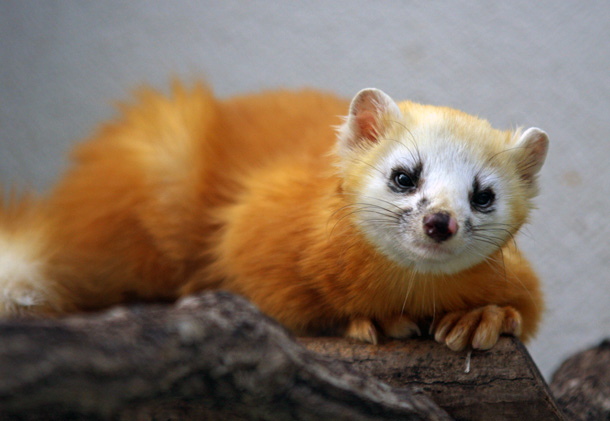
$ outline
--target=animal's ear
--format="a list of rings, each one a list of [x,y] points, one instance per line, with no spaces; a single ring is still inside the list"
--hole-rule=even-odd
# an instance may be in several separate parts
[[[547,154],[549,142],[547,134],[538,128],[533,127],[528,129],[520,136],[515,145],[515,151],[518,161],[518,168],[522,179],[529,182],[533,182],[537,174],[543,165]]]
[[[350,104],[349,114],[345,123],[340,129],[340,148],[344,148],[353,149],[359,146],[367,146],[371,143],[376,143],[384,131],[383,124],[392,119],[397,120],[401,118],[401,113],[399,108],[392,98],[380,90],[373,88],[367,88],[357,93]]]

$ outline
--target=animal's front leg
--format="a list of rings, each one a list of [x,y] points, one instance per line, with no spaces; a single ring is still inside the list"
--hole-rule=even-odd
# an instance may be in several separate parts
[[[472,310],[451,312],[443,316],[435,329],[435,340],[440,343],[444,343],[452,350],[459,351],[470,345],[475,349],[489,349],[493,347],[502,333],[519,336],[521,332],[521,314],[511,306],[501,307],[494,305],[488,305]]]

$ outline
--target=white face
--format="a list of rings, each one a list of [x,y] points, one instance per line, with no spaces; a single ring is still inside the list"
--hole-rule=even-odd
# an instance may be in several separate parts
[[[356,222],[368,238],[388,257],[398,263],[426,273],[454,273],[472,266],[488,258],[490,254],[503,246],[514,230],[509,224],[508,189],[498,170],[485,164],[485,159],[475,156],[476,151],[468,150],[467,143],[449,137],[414,131],[409,136],[393,144],[380,162],[375,163],[376,171],[371,171],[358,198],[361,211],[355,213]],[[417,146],[409,139],[418,139]]]

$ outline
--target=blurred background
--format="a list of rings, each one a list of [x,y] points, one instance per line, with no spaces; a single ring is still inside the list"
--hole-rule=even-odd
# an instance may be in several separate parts
[[[451,106],[488,119],[497,128],[539,126],[549,133],[552,146],[541,176],[541,193],[531,222],[517,239],[543,279],[548,304],[541,330],[528,347],[546,379],[568,355],[610,336],[610,223],[610,163],[610,2],[490,1],[417,2],[313,1],[304,2],[242,1],[153,1],[56,2],[42,1],[0,2],[0,184],[46,191],[65,167],[70,147],[115,113],[114,103],[128,99],[133,88],[145,83],[166,91],[173,75],[190,82],[205,77],[220,97],[278,87],[314,87],[350,97],[363,87],[379,87],[395,98]]]

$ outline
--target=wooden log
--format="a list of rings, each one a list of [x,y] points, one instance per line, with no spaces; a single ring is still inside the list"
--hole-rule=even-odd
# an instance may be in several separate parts
[[[606,339],[596,347],[580,352],[566,360],[554,374],[550,386],[559,406],[570,420],[610,420],[610,339]]]
[[[245,300],[226,293],[218,292],[185,299],[174,305],[153,305],[116,308],[100,314],[78,315],[57,319],[0,320],[0,419],[40,420],[91,419],[218,419],[381,420],[385,419],[444,420],[450,417],[424,394],[411,392],[403,388],[393,388],[368,375],[359,373],[343,362],[326,358],[304,349],[277,323],[264,316]]]
[[[334,338],[302,338],[298,341],[309,349],[326,356],[331,360],[343,360],[360,372],[374,376],[394,387],[407,387],[421,389],[454,418],[468,420],[562,420],[563,416],[556,404],[548,387],[526,349],[515,337],[502,337],[496,346],[488,351],[454,352],[430,339],[421,338],[404,341],[391,341],[378,345],[371,345]]]
[[[432,399],[456,419],[562,419],[561,414],[525,348],[514,338],[503,338],[490,352],[456,353],[428,339],[391,341],[375,346],[334,338],[299,338],[300,345],[279,325],[262,314],[244,300],[226,293],[212,293],[186,299],[175,305],[119,307],[100,314],[79,315],[57,320],[5,320],[0,322],[0,419],[351,419],[448,419],[447,414],[434,404]]]

